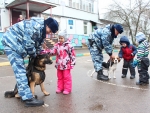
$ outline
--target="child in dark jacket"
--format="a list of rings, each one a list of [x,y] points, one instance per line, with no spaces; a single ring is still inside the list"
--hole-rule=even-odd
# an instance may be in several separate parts
[[[134,57],[137,52],[136,47],[133,45],[131,45],[127,37],[126,36],[122,36],[120,39],[120,43],[122,47],[120,49],[119,56],[118,54],[119,58],[123,58],[124,60],[124,62],[122,72],[122,78],[125,78],[127,74],[128,68],[130,69],[130,75],[131,73],[130,79],[134,79],[135,77],[135,69],[132,64],[133,62]]]

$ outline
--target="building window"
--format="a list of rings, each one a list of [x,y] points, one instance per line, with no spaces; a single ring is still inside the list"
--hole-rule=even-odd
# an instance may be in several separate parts
[[[89,3],[89,12],[91,12],[91,3]]]
[[[68,20],[68,24],[71,25],[73,25],[73,20]]]
[[[85,10],[85,4],[83,4],[83,10]]]
[[[89,8],[88,10],[88,3],[86,3],[86,10],[88,13]]]
[[[69,7],[72,7],[72,0],[69,0]]]
[[[84,22],[84,34],[87,34],[87,22]]]
[[[82,0],[80,0],[80,8],[82,11]]]
[[[76,3],[76,8],[79,9],[79,3]]]
[[[92,2],[91,9],[92,14],[94,11],[93,7],[94,9],[93,4]]]
[[[76,5],[74,1],[73,4],[73,8],[77,8],[76,7],[75,5]]]
[[[0,30],[2,30],[1,21],[1,8],[0,11]]]

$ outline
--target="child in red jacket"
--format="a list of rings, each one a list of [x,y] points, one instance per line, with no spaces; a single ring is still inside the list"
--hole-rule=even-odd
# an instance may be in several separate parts
[[[134,57],[137,52],[136,47],[133,45],[131,45],[127,37],[126,36],[122,36],[120,39],[120,43],[122,47],[121,48],[118,56],[120,57],[118,58],[123,58],[124,60],[124,62],[122,72],[122,78],[125,78],[127,74],[128,68],[130,69],[130,75],[131,73],[130,79],[134,79],[135,77],[135,69],[132,64],[133,62]]]

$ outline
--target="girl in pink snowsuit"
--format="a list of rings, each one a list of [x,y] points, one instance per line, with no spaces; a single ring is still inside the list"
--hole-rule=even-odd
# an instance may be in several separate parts
[[[55,44],[53,48],[49,50],[51,55],[55,54],[56,56],[56,63],[55,67],[57,68],[57,79],[58,77],[57,84],[57,88],[56,93],[60,93],[63,92],[63,94],[67,94],[71,93],[72,89],[72,80],[71,71],[69,70],[73,69],[73,68],[75,64],[75,53],[74,49],[71,44],[69,40],[67,38],[67,34],[65,29],[64,31],[60,31],[58,35],[59,37],[59,42]]]

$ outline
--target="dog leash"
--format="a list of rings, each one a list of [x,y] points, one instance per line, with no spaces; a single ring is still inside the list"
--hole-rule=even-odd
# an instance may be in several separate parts
[[[108,69],[110,72],[111,63],[112,59],[110,57],[109,62],[109,69]]]

